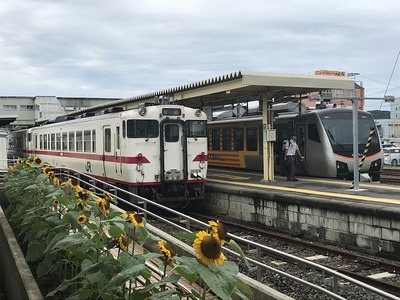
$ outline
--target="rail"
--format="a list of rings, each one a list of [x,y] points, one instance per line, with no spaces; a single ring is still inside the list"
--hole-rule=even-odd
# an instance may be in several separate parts
[[[311,288],[335,299],[346,299],[339,295],[339,280],[344,280],[368,291],[387,298],[388,299],[400,299],[400,298],[367,284],[329,268],[308,260],[286,253],[235,235],[228,233],[229,238],[253,248],[257,254],[257,260],[247,257],[247,260],[254,265],[257,270],[257,280],[261,280],[263,270],[268,270],[297,282],[303,285]],[[132,193],[121,188],[91,176],[70,168],[52,166],[52,170],[57,170],[57,174],[76,179],[87,186],[89,190],[94,191],[96,190],[102,192],[107,191],[113,194],[114,198],[138,211],[146,219],[151,216],[174,227],[187,232],[192,232],[190,229],[192,223],[207,228],[208,224],[178,211],[153,201]],[[263,252],[282,257],[292,262],[304,265],[322,272],[322,273],[331,275],[333,279],[333,284],[332,291],[314,284],[292,275],[284,272],[260,262],[261,258]],[[153,212],[148,209],[149,204],[179,217],[181,223],[185,223],[186,226],[181,226]],[[117,191],[126,195],[135,203],[128,201],[117,195]],[[225,247],[221,247],[227,252],[239,258],[239,254]]]

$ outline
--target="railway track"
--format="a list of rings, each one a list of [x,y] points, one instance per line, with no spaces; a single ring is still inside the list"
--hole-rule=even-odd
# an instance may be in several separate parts
[[[224,220],[219,220],[228,226],[229,233],[238,236],[244,237],[255,242],[310,260],[330,268],[363,282],[394,295],[400,296],[400,262],[392,261],[358,253],[337,247],[316,243],[274,232],[269,232],[263,229],[258,228],[235,223]],[[247,257],[257,260],[300,278],[310,277],[310,282],[315,282],[321,285],[332,286],[333,279],[325,276],[325,274],[315,270],[311,270],[306,266],[292,262],[286,258],[264,253],[258,257],[255,249],[247,248],[247,245],[241,245]],[[261,281],[273,287],[283,293],[293,296],[297,299],[326,299],[315,293],[300,286],[296,288],[296,283],[290,282],[270,271],[264,271]],[[340,295],[348,299],[385,299],[380,297],[373,298],[360,289],[342,281],[340,284]],[[249,270],[242,265],[239,259],[228,255],[229,259],[237,262],[240,267],[241,272],[246,274],[251,277],[257,278],[256,270]],[[204,221],[212,219],[212,217],[191,213],[191,216]],[[200,228],[192,228],[192,230],[197,230]]]
[[[389,184],[400,185],[400,168],[387,168],[382,170],[380,181],[382,183]]]

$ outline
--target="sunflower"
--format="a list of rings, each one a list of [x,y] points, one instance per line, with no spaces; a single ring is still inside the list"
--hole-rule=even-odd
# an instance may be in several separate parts
[[[118,244],[120,249],[124,251],[127,251],[128,245],[128,239],[127,235],[123,234],[123,235],[121,234],[117,239]]]
[[[77,223],[80,224],[82,224],[86,222],[87,221],[87,217],[84,215],[79,215],[77,219]]]
[[[71,187],[75,189],[79,189],[80,188],[79,185],[79,181],[77,179],[73,178],[69,178],[67,182]]]
[[[76,190],[75,195],[79,198],[84,201],[90,200],[90,197],[93,193],[90,191],[82,189],[78,189],[80,190]]]
[[[53,200],[52,204],[53,206],[57,206],[60,205],[60,201],[58,199],[54,199],[56,200]]]
[[[134,224],[135,227],[144,227],[143,219],[138,213],[129,211],[127,212],[123,212],[123,214],[128,216],[129,217],[129,221]]]
[[[77,204],[77,208],[81,211],[82,211],[86,208],[86,204],[82,199],[78,199]]]
[[[25,164],[31,167],[32,167],[31,162],[33,162],[29,159],[28,158],[25,162]]]
[[[174,263],[174,260],[171,258],[176,255],[175,247],[171,244],[168,242],[162,242],[161,240],[159,241],[158,242],[158,248],[160,252],[164,257],[171,267]]]
[[[224,245],[226,237],[227,237],[227,230],[225,225],[217,220],[216,222],[214,221],[209,221],[210,228],[209,226],[208,230],[208,234],[209,232],[213,237],[217,239],[221,245]]]
[[[96,202],[98,205],[101,213],[105,214],[109,214],[109,211],[110,205],[109,201],[102,198],[98,198]]]
[[[54,186],[60,186],[60,182],[59,178],[55,177],[54,176],[53,181]]]
[[[221,250],[221,246],[219,242],[216,238],[204,231],[199,231],[196,235],[197,237],[193,243],[193,247],[197,255],[197,258],[202,262],[207,265],[215,264],[216,266],[221,265],[226,258]]]
[[[41,159],[37,157],[34,157],[33,162],[34,160],[35,164],[40,166],[44,164],[43,163]]]
[[[104,191],[103,194],[106,198],[108,198],[109,201],[112,201],[113,199],[113,198],[109,192],[108,191]]]
[[[45,167],[44,165],[43,172],[45,175],[48,175],[50,171],[50,168],[47,164]]]

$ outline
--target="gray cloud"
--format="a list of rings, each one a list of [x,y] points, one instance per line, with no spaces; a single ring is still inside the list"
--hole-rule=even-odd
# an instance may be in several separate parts
[[[400,2],[396,0],[370,1],[361,0],[347,1],[281,0],[215,1],[205,0],[181,1],[175,0],[123,1],[88,0],[84,1],[53,1],[3,0],[0,6],[0,17],[3,25],[0,29],[0,75],[2,95],[34,95],[127,97],[200,80],[240,70],[312,74],[317,69],[330,69],[361,73],[357,80],[363,81],[367,96],[382,97],[400,47]],[[400,66],[397,66],[388,94],[400,96]]]

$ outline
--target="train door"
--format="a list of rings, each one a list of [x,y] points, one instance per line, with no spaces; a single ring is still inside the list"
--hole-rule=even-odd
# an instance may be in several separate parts
[[[110,178],[121,175],[121,166],[120,145],[120,137],[116,134],[119,133],[119,127],[114,131],[112,127],[106,124],[103,128],[103,160],[104,176]]]
[[[296,129],[297,133],[297,142],[300,152],[304,157],[304,160],[302,160],[298,157],[297,156],[296,163],[296,170],[299,174],[303,174],[307,175],[306,160],[307,162],[306,151],[306,138],[305,131],[306,125],[304,124],[298,124]]]
[[[183,126],[183,122],[178,120],[168,120],[168,119],[161,122],[162,139],[161,148],[161,171],[162,181],[166,182],[171,181],[183,180],[187,177],[185,173],[186,151],[186,140],[184,136]]]
[[[115,158],[115,171],[117,176],[121,176],[122,174],[122,169],[121,150],[121,137],[120,126],[116,126],[115,139],[115,150],[114,154]]]

